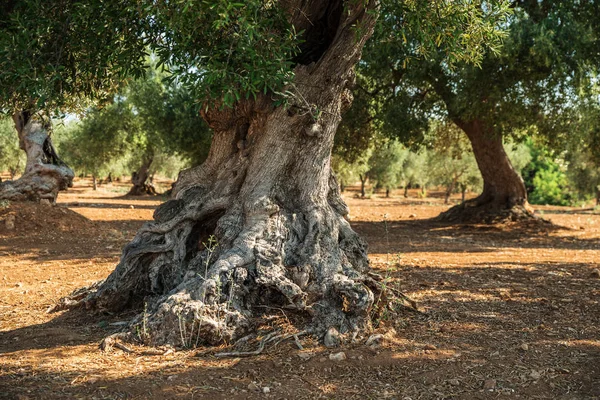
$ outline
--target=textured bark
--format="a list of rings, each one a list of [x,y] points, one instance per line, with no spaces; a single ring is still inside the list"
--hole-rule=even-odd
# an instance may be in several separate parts
[[[154,159],[154,155],[151,153],[145,154],[145,156],[139,169],[132,174],[132,182],[133,186],[128,193],[128,195],[138,196],[146,194],[155,195],[156,193],[154,186],[148,183],[149,171]]]
[[[289,88],[295,94],[290,108],[273,107],[271,96],[260,96],[255,100],[240,101],[233,109],[216,106],[203,110],[203,116],[215,132],[207,161],[200,166],[182,172],[172,192],[174,198],[160,206],[154,214],[154,221],[145,225],[126,248],[115,271],[92,291],[76,294],[70,300],[97,309],[119,310],[147,302],[147,309],[131,325],[147,343],[184,345],[215,344],[236,339],[254,329],[255,317],[272,308],[285,309],[290,318],[315,334],[322,335],[332,326],[344,333],[360,333],[369,329],[375,299],[380,297],[379,286],[370,273],[366,244],[351,228],[344,217],[349,214],[331,170],[330,159],[334,135],[343,112],[351,103],[349,87],[354,81],[353,67],[359,59],[362,47],[372,32],[376,16],[363,8],[363,2],[349,2],[345,13],[340,1],[286,1],[284,5],[298,31],[334,22],[332,40],[316,61],[296,65],[294,85]]]
[[[54,203],[60,190],[65,190],[72,185],[74,173],[57,155],[44,122],[26,112],[20,112],[13,116],[19,139],[20,148],[26,152],[27,160],[24,174],[17,180],[6,181],[0,184],[0,199],[19,201],[38,201],[42,199],[47,199]]]
[[[513,167],[504,149],[501,135],[494,134],[482,121],[476,120],[467,122],[460,120],[455,120],[456,124],[464,131],[470,140],[475,157],[484,182],[483,192],[476,198],[465,202],[440,215],[440,219],[444,220],[470,222],[489,222],[512,219],[534,218],[531,208],[528,204],[526,188],[521,177]]]

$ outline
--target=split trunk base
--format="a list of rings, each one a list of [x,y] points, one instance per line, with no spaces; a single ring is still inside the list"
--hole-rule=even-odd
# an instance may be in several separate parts
[[[27,153],[27,161],[24,174],[19,179],[7,181],[0,183],[0,199],[14,201],[39,201],[45,198],[54,204],[59,192],[72,186],[74,175],[73,171],[58,157],[50,139],[48,132],[43,122],[31,116],[27,113],[23,112],[14,115],[15,126],[19,137],[20,147]]]

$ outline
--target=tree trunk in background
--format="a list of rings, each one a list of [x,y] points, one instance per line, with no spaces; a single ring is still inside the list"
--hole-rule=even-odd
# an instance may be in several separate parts
[[[526,188],[521,177],[513,167],[504,149],[501,136],[496,134],[481,121],[476,120],[467,122],[460,120],[454,121],[466,134],[470,140],[475,157],[484,182],[483,192],[476,198],[454,207],[440,215],[441,220],[468,222],[491,222],[509,219],[513,220],[534,218],[531,208],[528,204]]]
[[[103,310],[118,310],[148,302],[147,311],[132,322],[131,331],[143,331],[145,343],[189,346],[230,342],[256,329],[256,319],[270,310],[284,308],[290,321],[316,335],[322,335],[331,327],[349,336],[368,332],[376,299],[381,299],[381,284],[371,277],[366,244],[351,228],[345,217],[349,211],[342,199],[330,165],[333,138],[343,112],[351,104],[350,88],[354,80],[354,66],[360,58],[361,49],[372,32],[376,18],[375,13],[364,9],[365,2],[317,1],[296,0],[283,3],[297,31],[306,31],[306,47],[315,37],[324,48],[305,49],[296,67],[291,108],[273,107],[271,94],[239,102],[231,109],[216,104],[202,113],[214,132],[209,156],[203,165],[182,172],[173,190],[173,199],[158,207],[154,214],[154,221],[145,225],[126,248],[115,271],[93,291],[77,303]],[[325,32],[312,32],[325,26]]]
[[[95,192],[97,189],[97,180],[96,175],[92,175],[92,179],[93,189]]]
[[[71,187],[74,173],[57,155],[44,122],[26,111],[14,114],[13,118],[19,138],[20,148],[26,152],[27,160],[24,174],[17,180],[4,181],[0,186],[0,199],[16,201],[39,201],[46,198],[54,204],[59,191]]]
[[[361,197],[364,198],[366,197],[366,191],[365,187],[366,187],[367,176],[362,174],[359,174],[359,178],[361,182]]]
[[[404,198],[408,198],[408,185],[405,185],[404,190],[404,195],[403,193]]]
[[[148,152],[144,157],[142,163],[139,169],[132,174],[132,182],[133,186],[128,193],[128,195],[138,196],[146,194],[154,195],[156,193],[153,188],[149,185],[147,183],[149,176],[149,170],[152,164],[154,157],[153,152]]]

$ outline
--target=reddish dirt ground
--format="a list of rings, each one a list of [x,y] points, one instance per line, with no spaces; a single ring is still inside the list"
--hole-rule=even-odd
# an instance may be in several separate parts
[[[78,181],[73,189],[60,196],[58,207],[14,204],[0,210],[0,220],[15,214],[15,229],[7,231],[4,221],[0,221],[0,398],[17,399],[239,399],[252,398],[297,399],[333,398],[346,399],[475,399],[510,398],[533,399],[600,399],[600,279],[595,275],[600,263],[600,212],[589,209],[558,207],[535,207],[538,212],[559,226],[484,226],[440,224],[430,219],[447,208],[437,198],[396,197],[361,200],[347,194],[353,227],[369,242],[373,266],[408,296],[417,301],[424,315],[405,310],[396,318],[384,320],[379,330],[388,333],[382,345],[374,347],[358,344],[343,346],[347,361],[329,361],[330,351],[310,339],[303,340],[304,350],[298,350],[292,342],[284,342],[251,359],[222,359],[198,355],[198,350],[155,352],[134,345],[132,354],[116,349],[105,353],[98,350],[98,343],[132,315],[91,315],[83,311],[46,314],[47,309],[72,291],[107,276],[117,263],[122,249],[163,198],[121,198],[126,187],[119,184],[104,185],[96,192],[90,190],[88,181]]]

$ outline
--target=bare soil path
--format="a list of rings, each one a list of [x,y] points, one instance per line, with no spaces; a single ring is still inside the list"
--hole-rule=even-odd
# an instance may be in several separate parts
[[[59,197],[59,207],[14,205],[0,209],[0,398],[15,399],[244,399],[248,398],[303,399],[327,398],[354,399],[600,399],[600,279],[595,272],[600,266],[600,212],[591,210],[561,207],[536,207],[539,213],[564,229],[546,225],[465,226],[440,224],[430,219],[446,209],[439,199],[396,196],[363,200],[347,194],[353,226],[369,243],[372,263],[393,284],[418,302],[425,315],[404,311],[398,319],[383,320],[379,331],[388,333],[382,346],[349,345],[334,351],[344,351],[348,357],[345,361],[329,361],[331,351],[310,340],[303,340],[305,350],[299,351],[292,342],[285,342],[252,359],[217,359],[189,350],[156,355],[141,347],[130,354],[117,349],[105,353],[98,350],[99,340],[117,330],[132,315],[88,315],[83,311],[47,315],[47,309],[73,290],[105,277],[115,266],[123,247],[163,199],[159,197],[122,198],[125,185],[106,185],[93,193],[87,181],[78,181],[73,190]],[[10,213],[15,215],[15,228],[7,231],[4,221]]]

